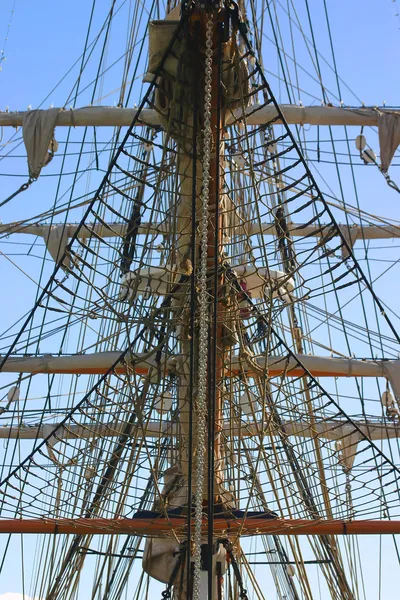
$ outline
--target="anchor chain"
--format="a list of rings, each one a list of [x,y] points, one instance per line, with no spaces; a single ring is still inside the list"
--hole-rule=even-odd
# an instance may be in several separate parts
[[[212,14],[208,14],[206,19],[205,68],[204,126],[202,173],[201,208],[200,227],[200,245],[201,249],[200,270],[198,278],[199,298],[199,340],[197,400],[196,404],[197,426],[195,484],[194,553],[193,600],[199,600],[200,594],[201,559],[204,475],[205,455],[204,450],[207,433],[206,429],[207,407],[207,371],[209,320],[208,311],[207,276],[207,258],[208,236],[210,167],[212,144],[211,112],[212,66],[213,19]]]

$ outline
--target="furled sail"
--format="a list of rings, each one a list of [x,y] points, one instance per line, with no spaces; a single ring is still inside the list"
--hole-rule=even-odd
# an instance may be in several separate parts
[[[28,166],[30,179],[38,179],[42,168],[48,164],[57,150],[58,146],[54,136],[55,129],[60,109],[56,108],[46,110],[32,110],[24,114],[23,125],[23,138],[27,153]]]
[[[385,113],[380,113],[378,121],[381,166],[381,170],[385,173],[388,171],[390,164],[397,149],[400,144],[400,113],[395,111]]]

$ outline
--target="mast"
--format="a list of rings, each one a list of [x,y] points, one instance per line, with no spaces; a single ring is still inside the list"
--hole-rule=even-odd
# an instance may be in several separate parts
[[[200,240],[197,269],[199,280],[199,329],[197,334],[199,342],[199,354],[197,400],[193,397],[191,402],[197,402],[198,418],[197,423],[199,430],[197,440],[196,459],[193,469],[196,485],[194,499],[194,560],[193,589],[188,593],[195,600],[216,600],[223,596],[223,575],[225,571],[225,548],[215,539],[214,516],[216,510],[224,512],[227,508],[226,499],[222,493],[223,485],[221,436],[222,426],[223,385],[225,357],[224,351],[221,294],[224,278],[221,272],[223,220],[221,197],[223,186],[223,176],[220,163],[221,129],[224,121],[224,113],[221,103],[221,67],[223,34],[229,42],[229,20],[219,1],[211,0],[197,5],[190,19],[197,34],[199,46],[205,49],[204,98],[200,111],[204,116],[202,143],[202,189],[199,219],[200,227]],[[203,505],[207,512],[207,537],[203,539],[201,524]],[[193,114],[196,120],[199,110],[194,109]],[[207,418],[207,424],[199,421]],[[200,396],[204,394],[204,401]]]

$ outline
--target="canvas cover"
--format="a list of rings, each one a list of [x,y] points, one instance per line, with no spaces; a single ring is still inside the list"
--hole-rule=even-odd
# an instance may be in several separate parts
[[[396,151],[400,143],[400,112],[393,112],[380,113],[378,121],[379,137],[380,149],[381,167],[382,173],[387,173],[391,162]]]
[[[61,111],[58,107],[47,110],[32,110],[24,114],[23,123],[23,138],[27,153],[29,175],[31,179],[36,179],[39,177],[42,167],[49,163],[54,153],[57,149],[57,144],[54,138],[54,132],[58,116]]]

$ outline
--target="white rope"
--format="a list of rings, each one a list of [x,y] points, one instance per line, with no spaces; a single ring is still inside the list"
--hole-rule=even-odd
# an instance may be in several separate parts
[[[200,270],[198,279],[199,293],[199,339],[198,378],[196,411],[197,415],[197,434],[195,480],[196,485],[195,496],[194,541],[194,567],[193,600],[199,600],[200,590],[202,528],[202,512],[204,477],[206,430],[207,404],[207,369],[208,347],[208,333],[209,327],[207,289],[207,253],[208,239],[210,164],[212,145],[211,112],[212,55],[213,18],[208,14],[206,26],[205,92],[204,105],[204,128],[201,201],[200,236],[201,249]]]

